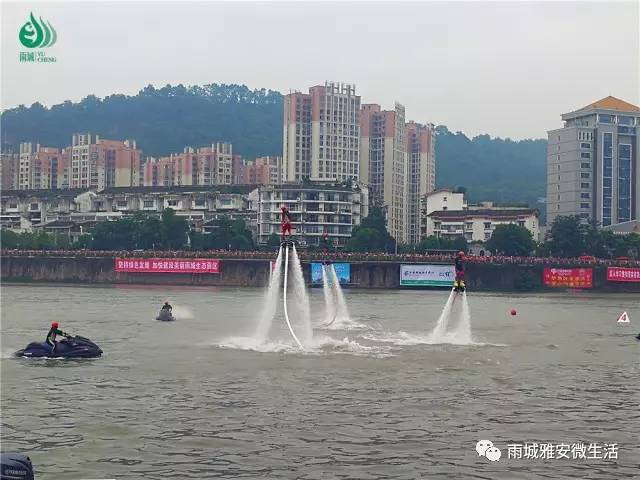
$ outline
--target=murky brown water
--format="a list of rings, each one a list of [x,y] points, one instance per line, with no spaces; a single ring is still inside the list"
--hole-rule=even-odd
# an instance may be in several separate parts
[[[36,467],[38,480],[97,478],[136,479],[198,478],[373,479],[460,478],[510,479],[567,478],[637,478],[640,466],[640,396],[639,377],[640,343],[633,338],[640,330],[640,301],[632,296],[592,295],[512,296],[469,294],[473,345],[432,345],[424,343],[425,334],[433,327],[446,299],[447,292],[345,292],[349,310],[363,328],[316,332],[316,347],[311,353],[264,352],[219,346],[241,343],[234,339],[252,334],[262,305],[262,291],[250,289],[115,287],[2,286],[2,449],[29,453]],[[60,320],[62,329],[95,339],[107,355],[91,361],[29,360],[7,358],[32,340],[43,337],[52,318]],[[507,459],[507,444],[522,443],[618,443],[618,459]],[[159,303],[169,296],[182,318],[172,324],[153,321]],[[475,453],[475,443],[487,438],[503,451],[501,460],[493,463]],[[324,306],[320,289],[312,292],[312,317],[320,319]],[[632,326],[616,326],[615,319],[623,309],[631,314]],[[513,307],[519,311],[514,318],[507,313]]]

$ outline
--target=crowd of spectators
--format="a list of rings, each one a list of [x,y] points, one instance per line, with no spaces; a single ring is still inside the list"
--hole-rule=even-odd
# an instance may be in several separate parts
[[[4,249],[0,251],[0,256],[58,257],[115,258],[199,258],[273,260],[277,252],[273,250],[247,251],[235,250],[181,251],[154,250],[124,251],[68,250],[14,250]],[[375,253],[332,252],[310,251],[301,250],[299,254],[301,259],[311,261],[354,262],[392,262],[415,263],[452,263],[454,258],[452,254],[421,254],[409,253],[405,254]],[[593,266],[600,265],[607,266],[640,267],[640,260],[627,258],[607,259],[585,256],[578,258],[491,256],[481,256],[467,255],[465,261],[469,263],[568,266]]]

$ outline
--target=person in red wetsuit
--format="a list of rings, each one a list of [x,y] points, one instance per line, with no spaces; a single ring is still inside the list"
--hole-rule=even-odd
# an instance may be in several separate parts
[[[455,259],[455,275],[454,290],[457,292],[464,292],[466,288],[464,280],[464,262],[463,264],[464,256],[464,252],[459,251]]]
[[[290,213],[285,204],[281,208],[281,228],[282,242],[286,242],[286,235],[291,236],[292,232],[292,218]]]

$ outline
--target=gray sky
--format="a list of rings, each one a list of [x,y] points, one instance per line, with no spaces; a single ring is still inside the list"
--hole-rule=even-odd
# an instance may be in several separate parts
[[[342,3],[316,2],[232,2],[87,2],[9,3],[2,1],[2,45],[1,104],[3,109],[39,101],[46,105],[80,99],[92,93],[101,97],[113,93],[136,94],[144,85],[227,83],[243,83],[252,88],[268,88],[287,93],[290,89],[306,91],[309,86],[331,80],[355,83],[363,102],[380,104],[391,109],[395,100],[405,104],[409,120],[438,123],[471,135],[482,133],[511,138],[546,137],[546,131],[561,126],[560,114],[586,105],[610,94],[639,105],[640,66],[639,2],[364,2]],[[51,23],[58,32],[58,42],[46,51],[57,58],[57,64],[20,64],[18,33],[32,11]]]

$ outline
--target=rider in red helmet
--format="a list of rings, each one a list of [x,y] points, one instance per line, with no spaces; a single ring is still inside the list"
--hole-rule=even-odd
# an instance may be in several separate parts
[[[51,323],[51,327],[47,335],[46,339],[46,343],[52,347],[52,351],[55,350],[56,344],[57,344],[56,339],[56,335],[61,335],[68,338],[72,336],[59,329],[59,324],[56,320]]]
[[[456,256],[455,261],[455,273],[454,290],[457,292],[464,292],[466,287],[464,281],[464,265],[463,261],[465,255],[463,251],[459,251]]]

